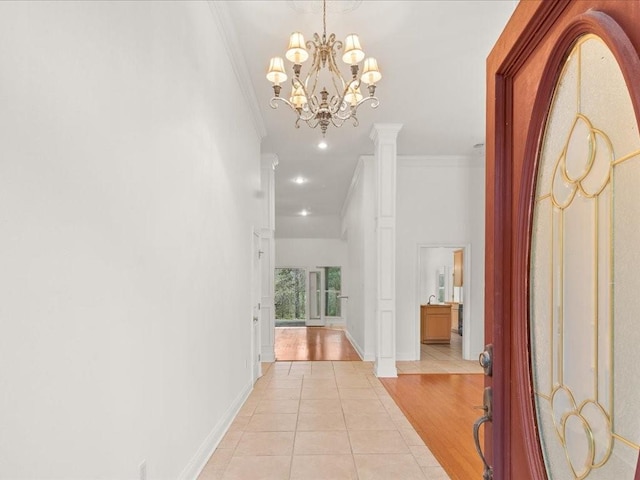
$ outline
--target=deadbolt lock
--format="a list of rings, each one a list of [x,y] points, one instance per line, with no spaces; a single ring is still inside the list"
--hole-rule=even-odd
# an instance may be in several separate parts
[[[494,345],[490,344],[485,346],[485,350],[480,354],[479,358],[479,362],[480,366],[484,369],[484,374],[487,376],[492,376],[493,356],[493,346]]]

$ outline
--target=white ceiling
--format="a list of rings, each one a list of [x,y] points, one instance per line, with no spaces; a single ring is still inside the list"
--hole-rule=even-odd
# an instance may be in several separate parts
[[[342,0],[327,1],[327,33],[334,33],[341,41],[348,33],[358,33],[365,53],[377,58],[383,77],[375,91],[381,102],[376,110],[365,104],[359,110],[360,126],[354,127],[348,122],[340,128],[330,127],[325,138],[330,147],[323,152],[316,147],[322,135],[319,129],[311,129],[304,124],[298,129],[294,128],[295,115],[283,104],[276,111],[268,105],[273,91],[265,76],[270,57],[284,56],[290,32],[301,31],[307,40],[315,33],[322,33],[322,3],[318,1],[276,1],[235,0],[227,2],[227,10],[236,32],[265,125],[266,135],[262,143],[262,153],[277,153],[280,162],[276,170],[276,216],[294,216],[305,207],[314,215],[339,215],[359,156],[373,153],[373,144],[369,137],[373,123],[402,123],[403,127],[398,137],[398,155],[472,155],[475,144],[484,143],[485,127],[485,64],[486,58],[517,4],[516,0],[412,0]],[[291,180],[300,174],[309,182],[299,186]],[[348,66],[341,64],[343,75],[348,74]],[[307,70],[308,62],[303,65],[303,75]]]

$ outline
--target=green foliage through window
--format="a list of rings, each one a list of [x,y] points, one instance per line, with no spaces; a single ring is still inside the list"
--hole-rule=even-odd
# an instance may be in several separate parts
[[[305,306],[306,302],[306,272],[304,269],[292,268],[276,268],[275,273],[275,319],[289,319],[293,320],[306,318]]]
[[[324,267],[325,272],[325,315],[332,317],[341,317],[341,303],[338,297],[341,293],[341,267]]]

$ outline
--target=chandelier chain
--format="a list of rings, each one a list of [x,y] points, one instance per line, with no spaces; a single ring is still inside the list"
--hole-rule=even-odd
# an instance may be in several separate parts
[[[323,38],[326,38],[326,0],[323,0]]]

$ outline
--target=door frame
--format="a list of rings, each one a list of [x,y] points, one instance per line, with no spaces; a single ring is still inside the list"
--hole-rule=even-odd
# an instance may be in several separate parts
[[[602,0],[560,0],[550,1],[530,0],[519,4],[487,60],[486,216],[485,325],[486,344],[494,344],[493,377],[486,377],[485,385],[493,389],[493,418],[485,436],[486,455],[496,480],[511,478],[511,467],[517,466],[522,479],[546,479],[547,475],[537,434],[529,352],[529,269],[534,187],[538,158],[537,154],[552,95],[567,52],[577,37],[586,33],[594,33],[603,39],[617,59],[625,78],[636,114],[636,121],[640,120],[640,88],[634,88],[630,80],[640,78],[636,50],[620,41],[622,33],[630,36],[632,45],[640,45],[640,34],[635,23],[638,16],[626,18],[625,10],[631,3]],[[529,68],[528,84],[537,95],[517,105],[513,95],[517,76],[525,66]],[[514,110],[530,118],[527,128],[517,130]],[[535,59],[538,47],[549,53],[548,57]],[[635,56],[636,62],[629,62],[630,54]],[[638,4],[631,7],[638,11]]]
[[[306,305],[307,309],[305,322],[307,327],[320,327],[325,326],[324,297],[324,269],[319,267],[315,268],[306,267],[306,280],[307,300]],[[312,294],[310,277],[311,273],[319,273],[319,283],[318,287],[320,292],[318,309],[319,308],[320,315],[319,319],[311,319],[311,298]]]
[[[253,229],[252,236],[252,275],[251,279],[252,283],[251,288],[252,315],[251,332],[251,373],[252,383],[262,376],[261,353],[261,326],[263,322],[261,305],[262,299],[262,264],[261,235],[257,229]]]
[[[467,332],[466,337],[463,333],[462,350],[462,358],[466,360],[471,360],[471,347],[472,343],[470,334],[471,300],[471,291],[473,286],[470,284],[471,274],[471,244],[456,243],[428,244],[419,243],[417,246],[416,279],[416,296],[414,302],[414,340],[416,360],[420,360],[421,354],[420,329],[420,307],[421,275],[422,253],[424,249],[440,248],[444,248],[452,250],[463,250],[463,268],[465,283],[463,279],[463,300],[462,304],[467,306],[463,308],[463,332]],[[475,335],[481,335],[483,331],[477,328]]]

